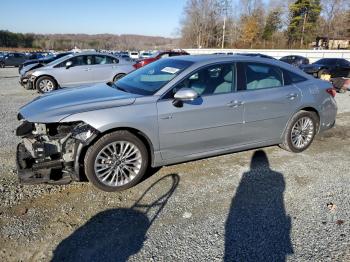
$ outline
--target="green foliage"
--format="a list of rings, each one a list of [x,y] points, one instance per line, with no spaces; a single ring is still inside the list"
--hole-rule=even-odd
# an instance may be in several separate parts
[[[25,48],[32,47],[34,39],[34,35],[33,34],[29,34],[13,33],[8,31],[2,30],[0,30],[0,46],[5,47],[23,47]]]
[[[271,10],[267,17],[265,25],[263,32],[262,37],[264,40],[271,40],[274,33],[276,33],[282,27],[282,23],[281,19],[282,11],[280,8],[276,8],[276,9]]]
[[[288,41],[291,46],[295,42],[300,40],[304,40],[304,43],[308,43],[315,37],[315,33],[317,28],[317,24],[322,8],[319,0],[298,0],[289,6],[290,16],[290,22],[288,28]]]

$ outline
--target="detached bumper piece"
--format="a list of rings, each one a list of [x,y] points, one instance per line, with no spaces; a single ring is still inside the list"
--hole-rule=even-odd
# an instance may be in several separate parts
[[[21,77],[19,83],[20,81],[20,83],[24,88],[29,89],[33,89],[33,84],[28,77]]]
[[[72,180],[71,176],[67,172],[67,174],[62,173],[62,169],[64,168],[63,162],[60,160],[46,160],[39,162],[32,157],[30,153],[26,148],[26,147],[23,143],[19,143],[17,147],[16,161],[17,167],[17,172],[20,183],[25,184],[39,184],[43,183],[56,184],[69,184]],[[39,159],[44,157],[43,148],[38,146],[35,150],[37,150]]]

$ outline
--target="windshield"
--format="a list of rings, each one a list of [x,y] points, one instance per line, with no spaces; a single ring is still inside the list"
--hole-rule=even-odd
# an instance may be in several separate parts
[[[71,54],[68,55],[64,56],[47,64],[47,66],[55,65],[56,63],[58,64],[66,60],[67,58],[72,57],[74,56]]]
[[[51,54],[48,55],[43,58],[46,59],[50,59],[55,57],[55,55]]]
[[[185,69],[189,67],[193,63],[189,61],[176,60],[172,59],[162,59],[147,65],[127,75],[115,83],[116,87],[122,90],[130,93],[134,93],[142,95],[152,95],[155,93],[177,75]]]

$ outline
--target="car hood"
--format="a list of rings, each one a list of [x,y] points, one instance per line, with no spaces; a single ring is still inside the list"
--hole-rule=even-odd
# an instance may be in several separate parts
[[[32,70],[45,66],[43,64],[39,63],[33,63],[31,64],[25,65],[20,71],[20,75],[23,76],[29,71]]]
[[[87,86],[83,86],[75,88],[69,88],[52,92],[38,97],[21,108],[19,113],[19,119],[22,118],[30,122],[41,123],[47,123],[58,122],[70,115],[77,113],[113,107],[129,105],[134,103],[137,97],[140,97],[140,95],[123,92],[106,84],[96,84],[98,85]]]
[[[34,63],[44,63],[48,61],[50,61],[50,59],[46,58],[39,58],[37,59],[30,59],[25,61],[25,63],[29,64]]]

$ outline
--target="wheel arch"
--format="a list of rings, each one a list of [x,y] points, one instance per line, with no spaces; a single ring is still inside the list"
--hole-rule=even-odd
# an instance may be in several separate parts
[[[299,108],[291,114],[287,122],[286,123],[281,137],[283,137],[286,131],[288,124],[291,120],[295,114],[301,111],[303,111],[312,112],[316,114],[318,118],[317,129],[317,133],[319,132],[320,126],[320,121],[321,121],[319,112],[315,107],[311,106],[304,106]]]
[[[114,75],[112,79],[113,82],[115,80],[117,76],[123,75],[123,76],[127,75],[127,74],[123,72],[119,72],[115,74]]]
[[[152,143],[148,136],[143,132],[135,128],[129,127],[119,127],[115,128],[109,129],[103,132],[98,133],[98,134],[89,144],[84,146],[79,150],[78,154],[79,154],[76,159],[77,163],[75,163],[75,171],[79,173],[78,174],[79,180],[83,180],[84,181],[87,179],[85,173],[81,171],[80,170],[79,166],[80,166],[84,163],[84,159],[87,151],[89,147],[95,143],[102,137],[107,134],[117,131],[121,130],[125,130],[128,131],[133,134],[137,137],[145,144],[148,155],[150,162],[150,166],[153,166],[154,160],[154,148]]]
[[[316,114],[318,119],[317,126],[317,133],[319,132],[320,126],[320,122],[321,120],[319,112],[317,109],[311,106],[306,106],[308,107],[304,107],[298,110],[299,111],[303,111],[312,112]]]
[[[37,80],[40,78],[46,76],[44,77],[49,77],[53,79],[55,82],[58,88],[60,86],[56,78],[51,75],[47,74],[42,74],[44,75],[37,76],[34,81],[33,86],[34,87],[36,88]]]

